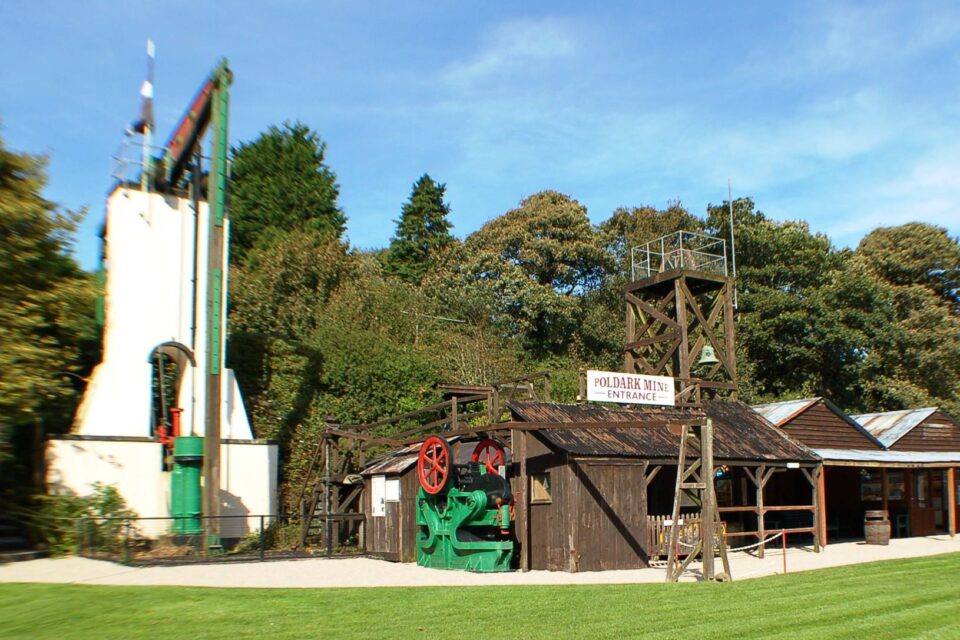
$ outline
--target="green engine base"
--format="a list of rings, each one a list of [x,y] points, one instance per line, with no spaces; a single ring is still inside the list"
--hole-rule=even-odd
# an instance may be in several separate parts
[[[499,572],[510,571],[514,550],[514,542],[501,536],[501,522],[507,522],[509,528],[509,507],[487,508],[487,494],[483,490],[463,491],[453,488],[441,494],[429,495],[420,487],[417,497],[417,522],[419,529],[417,537],[417,564],[424,567],[482,572]]]

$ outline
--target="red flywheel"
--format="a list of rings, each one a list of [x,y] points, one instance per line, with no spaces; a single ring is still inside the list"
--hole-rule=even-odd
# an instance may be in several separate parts
[[[488,473],[498,473],[499,467],[505,464],[505,456],[503,447],[496,441],[492,439],[484,439],[478,443],[472,454],[471,458],[472,462],[485,464]]]
[[[429,436],[422,445],[418,457],[417,469],[419,482],[426,493],[436,495],[443,491],[451,477],[452,463],[451,451],[447,442],[441,436]]]

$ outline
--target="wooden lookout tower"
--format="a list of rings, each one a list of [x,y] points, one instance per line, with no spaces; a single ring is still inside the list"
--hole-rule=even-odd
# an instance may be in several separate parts
[[[733,279],[728,275],[725,240],[697,233],[679,231],[634,248],[631,261],[631,283],[625,288],[626,316],[625,371],[629,373],[668,376],[676,379],[678,405],[699,403],[702,398],[727,397],[737,399],[737,381],[734,336]]]
[[[734,281],[728,276],[725,240],[697,233],[678,231],[633,249],[631,257],[631,282],[625,289],[626,314],[625,372],[671,377],[675,380],[677,406],[699,406],[702,399],[725,397],[736,399],[737,391],[733,306]],[[666,581],[675,581],[695,557],[702,556],[704,578],[726,580],[731,578],[714,485],[713,436],[712,420],[679,427],[680,443],[671,523],[680,523],[681,505],[684,495],[701,508],[701,518],[697,531],[697,540],[683,561],[679,557],[679,526],[671,526]],[[714,560],[717,549],[723,563],[723,574],[715,573]]]

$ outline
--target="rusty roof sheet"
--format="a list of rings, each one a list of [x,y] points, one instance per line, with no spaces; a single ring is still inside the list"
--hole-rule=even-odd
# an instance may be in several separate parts
[[[857,421],[875,437],[881,441],[885,447],[891,447],[900,439],[938,410],[937,406],[918,409],[894,411],[878,413],[862,414],[851,416]]]
[[[818,458],[811,450],[793,440],[747,405],[737,401],[716,400],[702,402],[703,412],[714,421],[714,454],[716,460],[817,462]],[[679,440],[666,427],[626,428],[609,427],[602,429],[543,429],[538,432],[543,439],[557,448],[575,455],[654,458],[676,458],[679,452]],[[550,403],[520,401],[507,403],[516,418],[522,421],[552,423],[581,422],[609,423],[628,421],[641,421],[656,415],[658,410],[651,407],[640,409],[607,407],[600,405],[566,405]]]
[[[422,442],[416,442],[393,451],[389,453],[387,457],[367,467],[361,471],[361,475],[399,474],[404,472],[417,462]],[[457,463],[463,463],[467,462],[473,450],[472,447],[460,447],[456,449]],[[444,436],[450,445],[465,440],[460,435]],[[505,448],[506,457],[509,461],[509,450]]]

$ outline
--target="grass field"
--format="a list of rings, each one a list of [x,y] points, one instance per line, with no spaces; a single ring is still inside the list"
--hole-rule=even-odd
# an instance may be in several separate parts
[[[498,638],[714,638],[960,638],[960,553],[823,570],[723,584],[711,584],[343,589],[232,589],[11,584],[0,585],[0,638],[244,638],[258,636],[267,640],[290,638],[467,638],[487,640]]]

